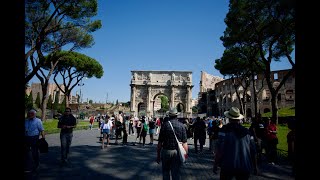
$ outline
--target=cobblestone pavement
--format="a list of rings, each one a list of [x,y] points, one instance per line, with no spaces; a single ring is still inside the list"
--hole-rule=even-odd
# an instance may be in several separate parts
[[[46,139],[49,145],[49,152],[40,155],[40,167],[36,173],[25,173],[25,179],[54,180],[81,180],[92,179],[97,180],[101,179],[124,180],[141,180],[143,179],[158,180],[162,179],[161,164],[156,164],[156,147],[157,141],[155,140],[153,145],[148,144],[150,140],[148,135],[146,139],[146,144],[143,148],[139,143],[135,146],[130,143],[135,141],[136,136],[128,136],[128,141],[129,145],[126,146],[114,144],[114,139],[111,140],[111,145],[105,149],[101,149],[101,143],[99,140],[100,133],[98,129],[84,130],[74,131],[74,134],[69,157],[71,165],[60,167],[60,145],[59,134],[54,134],[46,135]],[[203,154],[194,154],[193,139],[188,139],[189,149],[189,157],[186,163],[182,169],[182,179],[187,180],[212,180],[219,179],[219,175],[212,172],[213,155],[208,150],[208,139],[207,139]],[[293,180],[294,178],[290,176],[291,167],[287,165],[270,165],[265,163],[260,166],[260,172],[259,176],[251,175],[250,180],[264,180],[269,179]]]

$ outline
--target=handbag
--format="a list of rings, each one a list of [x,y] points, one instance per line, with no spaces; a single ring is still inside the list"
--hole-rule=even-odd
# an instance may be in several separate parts
[[[181,163],[185,163],[186,162],[186,158],[187,154],[185,149],[183,147],[182,142],[178,142],[180,141],[178,140],[172,125],[170,121],[168,121],[174,133],[174,135],[178,144],[178,152],[180,159]]]
[[[38,148],[40,152],[41,153],[48,153],[48,144],[46,140],[44,139],[46,138],[42,138],[38,140],[37,143],[38,143],[37,146],[38,144]]]

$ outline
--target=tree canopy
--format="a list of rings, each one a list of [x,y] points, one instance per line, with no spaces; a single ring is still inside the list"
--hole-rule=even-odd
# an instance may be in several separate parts
[[[44,56],[55,51],[60,50],[65,47],[71,47],[70,50],[74,50],[84,48],[91,47],[94,43],[91,33],[101,28],[101,20],[96,20],[92,21],[91,18],[97,15],[97,0],[65,0],[61,1],[41,0],[25,0],[25,49],[26,47],[25,60],[26,64],[31,64],[30,72],[26,72],[26,83],[30,81],[33,76],[37,73],[44,63]]]
[[[57,51],[46,56],[46,67],[50,68],[50,63],[59,60],[59,62],[53,72],[54,76],[54,81],[62,93],[63,92],[67,98],[66,102],[68,103],[69,96],[73,88],[77,86],[84,77],[89,78],[95,77],[100,79],[103,75],[103,68],[101,64],[96,60],[90,57],[83,54],[77,52],[63,51]],[[58,83],[57,78],[59,74],[62,78],[63,83]],[[63,88],[59,86],[62,84]]]
[[[256,73],[258,71],[263,73],[272,96],[271,101],[272,106],[273,118],[277,120],[277,109],[276,96],[279,90],[286,80],[295,70],[295,63],[292,55],[295,45],[295,1],[281,0],[263,0],[259,1],[243,0],[230,0],[229,6],[229,10],[226,16],[225,22],[227,26],[221,39],[225,48],[226,48],[222,58],[216,61],[216,68],[219,69],[222,74],[230,74],[239,73],[238,68],[234,69],[234,67],[242,67],[249,62],[249,67],[253,64],[257,67],[250,70]],[[291,68],[281,81],[278,87],[274,88],[272,87],[271,68],[270,66],[273,61],[282,61],[287,60],[293,66]],[[249,61],[242,61],[246,59]]]

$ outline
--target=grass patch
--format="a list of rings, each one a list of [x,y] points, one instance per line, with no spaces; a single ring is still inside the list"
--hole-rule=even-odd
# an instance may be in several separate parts
[[[295,107],[285,107],[287,108],[282,108],[278,110],[278,117],[282,117],[295,116]],[[264,113],[263,112],[262,117],[272,117],[272,112],[267,112],[269,113]]]
[[[58,127],[57,129],[58,120],[56,119],[49,119],[43,122],[43,126],[45,130],[46,135],[47,134],[60,133],[60,129]],[[78,130],[89,129],[89,121],[87,121],[79,120],[77,124],[76,128],[74,128],[74,130]],[[94,122],[93,128],[98,128],[98,122]]]
[[[287,125],[283,125],[279,124],[277,126],[277,135],[279,143],[278,142],[277,148],[280,150],[286,151],[288,150],[287,141],[287,137],[286,137],[289,131],[290,131]],[[249,123],[243,123],[242,125],[247,128],[249,128],[251,124]]]

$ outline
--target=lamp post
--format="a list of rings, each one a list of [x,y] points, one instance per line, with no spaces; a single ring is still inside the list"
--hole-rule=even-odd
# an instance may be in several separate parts
[[[82,99],[81,88],[84,84],[82,81],[82,80],[81,78],[81,82],[77,85],[80,86],[80,92],[78,102],[78,116],[80,119],[80,103],[82,103]]]

